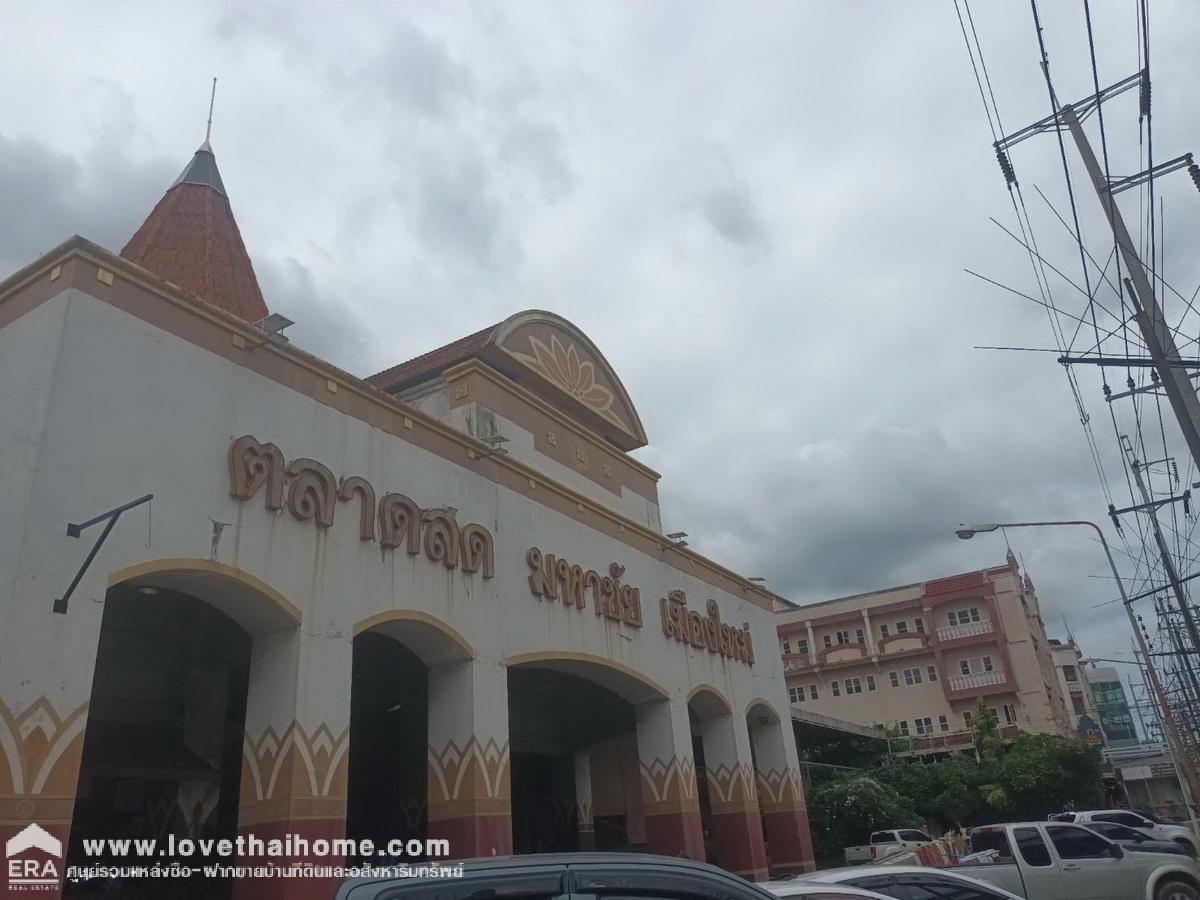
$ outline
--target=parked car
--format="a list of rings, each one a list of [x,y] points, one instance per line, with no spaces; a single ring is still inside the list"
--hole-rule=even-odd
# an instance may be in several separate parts
[[[876,831],[870,835],[870,844],[844,847],[845,862],[850,865],[880,860],[895,853],[903,851],[914,851],[933,842],[925,832],[914,829]]]
[[[474,898],[519,898],[523,900],[567,900],[573,894],[601,900],[608,898],[654,897],[658,900],[775,900],[774,896],[761,887],[713,866],[680,858],[626,853],[561,853],[487,858],[463,861],[463,877],[405,876],[355,878],[342,883],[335,900],[470,900]],[[795,895],[813,900],[888,900],[885,896],[855,887],[798,882]]]
[[[1081,811],[1059,813],[1051,817],[1054,820],[1086,825],[1095,822],[1106,822],[1118,824],[1141,831],[1151,838],[1158,840],[1172,840],[1187,846],[1195,856],[1196,851],[1195,838],[1191,828],[1184,825],[1166,823],[1134,811],[1121,809]]]
[[[868,865],[859,867],[828,870],[803,876],[801,881],[768,882],[765,886],[778,897],[802,896],[792,892],[796,886],[816,882],[841,886],[849,885],[870,890],[898,900],[1023,900],[1023,898],[995,885],[982,881],[956,870],[919,866]]]
[[[1121,845],[1124,849],[1147,852],[1173,853],[1194,856],[1195,852],[1189,843],[1184,841],[1160,840],[1149,837],[1142,831],[1112,822],[1092,821],[1083,826]]]
[[[972,830],[970,837],[972,855],[988,855],[987,861],[964,859],[957,870],[972,877],[1033,900],[1200,900],[1200,869],[1194,859],[1177,853],[1127,852],[1118,844],[1080,825],[1058,822],[1025,822],[983,826]]]

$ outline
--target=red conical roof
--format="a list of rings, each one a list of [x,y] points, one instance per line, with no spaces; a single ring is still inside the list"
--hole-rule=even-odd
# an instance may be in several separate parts
[[[260,321],[269,314],[219,174],[211,147],[205,140],[189,164],[122,250],[121,256],[202,299],[250,322]]]

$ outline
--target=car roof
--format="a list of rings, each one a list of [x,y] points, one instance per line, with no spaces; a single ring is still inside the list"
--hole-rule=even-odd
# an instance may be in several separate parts
[[[892,874],[935,874],[948,876],[1004,894],[1004,889],[997,886],[974,878],[959,869],[914,865],[865,865],[825,870],[803,876],[804,881],[832,884],[840,884],[845,881],[855,878]]]
[[[716,866],[686,858],[642,853],[612,852],[563,852],[460,859],[433,860],[421,863],[406,861],[397,864],[413,870],[463,866],[466,873],[473,875],[508,869],[521,869],[592,865],[648,866],[658,869],[675,868],[712,874],[729,879],[743,880]],[[397,880],[397,876],[380,875],[347,879],[342,885],[358,886]],[[430,874],[403,878],[406,885],[439,879],[441,876]],[[751,889],[759,887],[750,882],[744,882]]]
[[[828,894],[830,888],[828,883],[805,878],[773,882],[769,881],[759,885],[777,896],[784,897],[790,897],[820,894]],[[851,896],[887,900],[887,896],[874,891],[850,885],[838,884],[837,892]]]

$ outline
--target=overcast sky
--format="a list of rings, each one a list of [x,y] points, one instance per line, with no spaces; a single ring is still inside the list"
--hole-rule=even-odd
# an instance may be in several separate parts
[[[665,529],[687,531],[693,547],[803,603],[1004,562],[1002,535],[955,540],[956,523],[1002,519],[1105,518],[1106,504],[1065,377],[1053,354],[984,352],[973,344],[1054,346],[1044,310],[964,274],[967,266],[1030,294],[1037,292],[1027,255],[988,220],[1015,223],[952,2],[296,4],[259,3],[19,4],[7,9],[0,61],[0,278],[76,232],[118,251],[202,140],[211,76],[219,77],[212,145],[270,307],[296,318],[295,342],[363,376],[534,306],[562,313],[591,336],[623,377],[653,443],[637,456],[661,472]],[[1009,539],[1036,581],[1049,632],[1062,637],[1065,616],[1088,654],[1128,655],[1129,631],[1114,594],[1099,547],[1082,532],[1010,532]],[[1200,18],[1187,3],[1151,4],[1156,160],[1200,149],[1200,121],[1195,114]],[[1050,112],[1030,9],[1019,2],[977,3],[973,10],[1007,131]],[[1033,186],[1070,217],[1057,142],[1050,134],[1021,145],[1013,155],[1043,252],[1076,282],[1082,278],[1078,253]],[[1063,101],[1093,90],[1080,4],[1042,3],[1052,76]],[[1189,297],[1200,279],[1194,252],[1199,199],[1184,172],[1163,179],[1167,279]],[[1093,3],[1101,84],[1138,69],[1133,2]],[[1097,371],[1076,369],[1118,505],[1130,503]],[[1114,173],[1139,169],[1136,91],[1105,108]],[[1108,251],[1094,194],[1075,183],[1086,236],[1102,261]],[[1056,299],[1078,315],[1083,297],[1056,280]],[[1122,201],[1135,225],[1140,198],[1132,191]]]

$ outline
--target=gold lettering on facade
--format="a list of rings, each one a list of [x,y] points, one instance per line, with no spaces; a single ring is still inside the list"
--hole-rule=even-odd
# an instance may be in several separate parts
[[[298,521],[313,521],[322,530],[332,527],[338,502],[359,502],[358,531],[362,541],[375,541],[377,522],[381,549],[395,549],[403,545],[408,556],[416,556],[423,550],[430,560],[469,574],[479,572],[485,580],[494,577],[494,540],[487,528],[475,523],[458,526],[454,507],[423,508],[403,493],[386,493],[376,502],[376,492],[370,483],[360,476],[343,477],[340,482],[328,468],[314,459],[298,458],[287,464],[281,450],[272,443],[260,443],[251,435],[237,437],[229,447],[230,495],[241,501],[249,501],[265,488],[265,506],[272,511],[280,511],[285,505]]]
[[[677,589],[661,600],[661,610],[663,630],[666,636],[700,649],[738,660],[752,666],[754,662],[754,653],[749,623],[743,623],[741,630],[721,622],[719,608],[715,599],[709,599],[706,606],[707,617],[694,610],[688,611],[686,593]]]
[[[643,626],[640,590],[620,582],[626,568],[614,562],[609,565],[607,576],[549,554],[543,554],[538,547],[530,547],[525,557],[532,572],[528,578],[532,594],[547,601],[559,601],[580,610],[587,608],[589,595],[596,615],[639,628]]]

